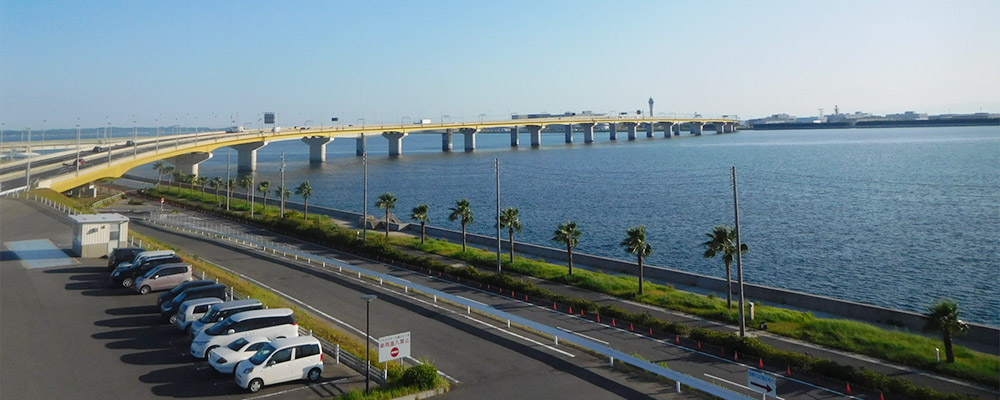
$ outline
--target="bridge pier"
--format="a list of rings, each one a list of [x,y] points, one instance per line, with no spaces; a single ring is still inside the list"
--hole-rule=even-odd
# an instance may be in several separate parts
[[[533,147],[537,147],[541,146],[541,132],[544,127],[543,125],[527,125],[525,129],[529,129],[531,146]]]
[[[357,137],[356,140],[356,154],[357,156],[361,156],[365,154],[366,152],[366,139],[364,135],[362,134],[363,135]]]
[[[579,125],[583,131],[584,137],[584,143],[594,143],[594,128],[596,124],[592,123],[584,123]]]
[[[382,132],[382,136],[388,139],[389,155],[390,157],[394,156],[398,156],[402,155],[402,139],[409,135],[407,133],[395,131]]]
[[[617,124],[612,122],[608,124],[609,134],[609,140],[614,141],[618,140],[617,139]]]
[[[442,152],[448,152],[452,151],[453,147],[453,134],[451,129],[446,129],[442,134]]]
[[[628,140],[636,140],[637,136],[637,131],[638,123],[632,122],[624,122],[626,123],[622,123],[626,128],[627,130]]]
[[[720,134],[724,133],[724,125],[726,124],[719,122],[718,122],[714,124],[716,134]]]
[[[304,137],[300,140],[310,146],[310,153],[309,160],[311,164],[326,162],[326,145],[334,140],[334,138],[322,136],[315,136],[313,137]]]
[[[243,172],[252,172],[256,170],[257,150],[267,145],[269,142],[261,142],[249,143],[231,146],[233,148],[238,151],[238,171]]]
[[[177,171],[182,172],[188,175],[198,176],[199,172],[199,164],[212,158],[214,153],[208,152],[196,152],[176,156],[165,159],[165,160],[173,165]]]
[[[565,143],[572,143],[573,141],[573,125],[571,124],[566,124],[565,127]]]
[[[734,133],[735,131],[735,123],[728,123],[724,124],[724,133]]]
[[[515,126],[510,129],[510,143],[512,147],[518,147],[519,145],[519,126]]]
[[[672,122],[661,122],[661,124],[663,128],[663,132],[664,138],[668,138],[667,139],[671,138],[671,136],[673,129],[673,125],[676,125]]]
[[[654,123],[650,122],[646,124],[646,137],[649,138],[653,138],[654,136]]]
[[[474,151],[476,147],[476,135],[479,131],[479,129],[471,128],[462,128],[458,131],[464,135],[464,143],[465,151],[468,152]]]
[[[673,132],[674,136],[679,136],[681,131],[681,123],[674,123],[673,126]]]
[[[690,130],[691,134],[698,136],[701,136],[703,129],[703,127],[704,123],[700,122],[691,122],[690,124],[689,122]]]

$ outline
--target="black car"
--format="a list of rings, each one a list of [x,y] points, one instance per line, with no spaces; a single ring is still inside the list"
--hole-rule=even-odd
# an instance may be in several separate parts
[[[120,268],[116,269],[112,273],[110,278],[112,286],[131,287],[137,277],[141,276],[152,269],[160,265],[170,263],[180,263],[184,261],[181,257],[175,254],[149,258],[138,265],[134,265],[124,269]]]
[[[100,146],[96,146],[93,148],[93,152],[96,153],[100,153],[108,151],[108,148]]]
[[[136,247],[127,247],[125,248],[117,248],[112,251],[108,258],[108,262],[107,269],[112,272],[118,265],[124,262],[132,262],[137,254],[146,251],[144,248]]]
[[[173,299],[160,305],[160,309],[161,317],[165,320],[169,320],[172,324],[180,305],[187,300],[206,298],[216,298],[226,300],[226,286],[222,284],[214,284],[212,285],[189,288],[183,291]]]
[[[217,282],[209,280],[197,280],[183,283],[160,295],[157,300],[157,306],[160,306],[164,303],[171,301],[185,290],[192,288],[217,284]]]

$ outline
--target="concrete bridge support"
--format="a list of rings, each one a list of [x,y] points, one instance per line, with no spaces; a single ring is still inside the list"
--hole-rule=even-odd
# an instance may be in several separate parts
[[[316,136],[312,137],[304,137],[300,140],[309,145],[310,149],[310,155],[309,160],[311,164],[326,162],[326,145],[334,140],[332,139],[334,138],[322,136]]]
[[[673,132],[674,136],[679,136],[681,131],[681,124],[679,123],[675,123],[673,126]]]
[[[453,134],[451,129],[446,129],[446,131],[442,133],[442,152],[449,152],[453,150]]]
[[[365,154],[366,152],[366,137],[363,135],[356,137],[356,154],[357,156],[361,156]]]
[[[525,129],[529,129],[531,146],[533,147],[537,147],[541,146],[541,132],[544,127],[543,125],[527,125]]]
[[[725,124],[723,123],[715,123],[714,125],[716,133],[716,134],[720,134],[724,133],[724,128]]]
[[[703,129],[703,123],[701,122],[691,122],[689,125],[691,134],[698,136],[701,136]]]
[[[592,123],[584,123],[579,125],[583,131],[584,137],[584,143],[594,143],[594,128],[596,124]]]
[[[646,137],[649,138],[653,138],[654,136],[654,123],[651,122],[646,124]]]
[[[460,128],[460,133],[464,135],[464,141],[465,151],[468,152],[474,151],[476,148],[476,134],[481,130],[472,128]]]
[[[668,138],[667,139],[671,138],[674,124],[673,122],[662,122],[661,124],[663,128],[663,129],[664,138]]]
[[[608,125],[609,131],[609,140],[613,141],[617,140],[617,124],[613,123],[609,123]]]
[[[402,139],[409,135],[407,133],[395,131],[382,132],[382,136],[388,140],[389,156],[398,156],[402,155]]]
[[[238,151],[238,172],[252,172],[256,170],[257,150],[267,145],[269,142],[261,142],[249,143],[231,146],[233,148]]]
[[[628,122],[621,124],[624,125],[627,130],[628,140],[636,140],[637,136],[637,131],[638,123],[631,122]]]
[[[515,126],[511,128],[510,133],[510,143],[512,147],[518,147],[519,145],[519,127]]]
[[[724,124],[724,133],[734,133],[735,131],[735,123],[728,123]]]
[[[195,152],[172,157],[166,159],[164,160],[174,165],[176,171],[182,172],[188,175],[199,176],[199,164],[213,157],[213,153],[207,152]]]
[[[572,143],[573,141],[573,125],[571,124],[566,124],[565,127],[565,143]]]

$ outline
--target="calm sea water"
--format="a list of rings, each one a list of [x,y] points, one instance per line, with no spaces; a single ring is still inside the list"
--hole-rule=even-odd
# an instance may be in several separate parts
[[[705,234],[718,224],[734,224],[730,165],[738,168],[742,237],[751,250],[744,258],[746,281],[922,313],[936,299],[950,298],[960,302],[965,320],[1000,325],[1000,233],[1000,127],[964,127],[787,131],[747,131],[729,135],[608,141],[606,133],[598,133],[598,143],[585,146],[579,133],[574,144],[563,144],[563,134],[544,135],[542,148],[530,149],[523,134],[520,148],[510,148],[508,134],[482,134],[477,137],[478,151],[465,154],[461,135],[455,135],[455,153],[440,152],[440,135],[411,135],[404,140],[404,157],[388,159],[386,141],[377,135],[369,139],[369,213],[378,214],[374,204],[379,193],[391,192],[399,198],[397,214],[407,220],[411,208],[421,203],[430,204],[432,225],[461,229],[459,223],[447,221],[448,209],[460,198],[469,198],[476,216],[468,231],[495,235],[495,158],[501,159],[501,205],[519,207],[525,230],[517,240],[558,247],[551,239],[557,224],[575,219],[584,233],[578,251],[622,259],[633,259],[619,245],[628,227],[645,224],[654,251],[648,263],[724,278],[722,259],[703,259]],[[328,163],[318,166],[308,165],[308,147],[297,141],[272,143],[258,153],[258,179],[278,183],[281,151],[287,158],[286,181],[289,187],[309,179],[316,193],[309,203],[360,212],[362,204],[362,168],[353,139],[338,139],[328,146]],[[226,176],[226,149],[201,166],[203,176]],[[141,172],[153,175],[147,166]]]

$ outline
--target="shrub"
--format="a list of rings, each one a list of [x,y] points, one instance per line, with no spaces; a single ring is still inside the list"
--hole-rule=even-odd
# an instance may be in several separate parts
[[[440,378],[437,373],[437,369],[433,365],[425,363],[417,366],[412,367],[404,371],[400,380],[399,385],[416,387],[424,390],[431,389],[438,386]]]

